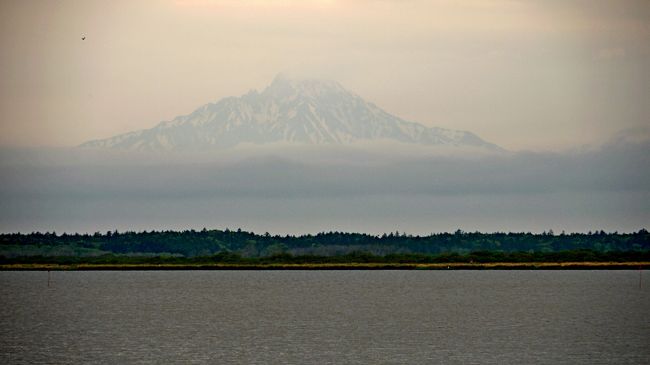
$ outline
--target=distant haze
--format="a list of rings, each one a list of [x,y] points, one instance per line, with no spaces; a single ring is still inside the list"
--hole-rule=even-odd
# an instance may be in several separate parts
[[[463,0],[255,0],[91,1],[0,1],[0,232],[142,230],[229,228],[282,234],[332,231],[428,233],[461,229],[468,231],[636,231],[650,224],[650,1],[612,0]]]
[[[636,142],[622,138],[598,149],[568,153],[443,154],[435,153],[427,146],[409,147],[392,145],[359,147],[329,146],[254,148],[239,147],[210,154],[150,153],[116,150],[61,149],[57,150],[0,150],[0,232],[24,231],[91,232],[117,229],[124,230],[227,228],[276,233],[315,233],[321,231],[351,231],[378,234],[395,230],[417,234],[463,229],[467,231],[574,231],[615,230],[628,232],[650,227],[650,140]]]
[[[153,126],[159,122],[192,112],[197,106],[266,86],[279,71],[298,76],[331,79],[404,120],[455,130],[466,130],[507,149],[557,150],[599,144],[620,130],[650,125],[650,2],[643,0],[509,1],[488,0],[452,1],[290,0],[244,1],[222,0],[145,1],[4,1],[0,3],[0,146],[69,146]]]
[[[264,145],[282,143],[313,146],[327,144],[346,145],[387,141],[441,147],[473,148],[484,151],[499,151],[503,149],[481,139],[470,132],[436,128],[428,128],[418,123],[408,122],[389,114],[333,81],[310,79],[295,80],[280,74],[262,92],[252,91],[240,97],[230,97],[222,99],[218,102],[205,104],[188,114],[158,124],[152,128],[123,134],[106,139],[89,141],[79,147],[86,148],[106,148],[148,151],[204,151],[232,147],[244,144]]]

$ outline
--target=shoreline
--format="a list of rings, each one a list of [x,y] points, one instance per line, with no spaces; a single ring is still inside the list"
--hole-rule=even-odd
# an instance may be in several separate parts
[[[425,264],[415,263],[350,263],[334,264],[330,263],[320,264],[239,264],[213,263],[195,264],[37,264],[0,264],[0,271],[116,271],[189,270],[326,270],[631,270],[650,269],[650,262],[563,262],[559,263],[547,262],[536,262],[514,263],[500,262],[502,263],[429,263]]]

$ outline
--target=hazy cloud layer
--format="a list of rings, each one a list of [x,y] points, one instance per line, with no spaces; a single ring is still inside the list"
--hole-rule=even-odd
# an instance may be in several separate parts
[[[90,231],[112,229],[153,229],[219,227],[241,228],[278,233],[300,233],[327,230],[365,231],[375,233],[398,230],[419,233],[455,230],[556,230],[585,231],[594,229],[631,230],[647,227],[650,220],[650,142],[619,141],[596,150],[561,153],[523,153],[470,156],[429,155],[417,158],[406,155],[389,157],[379,152],[344,151],[345,159],[341,159],[341,151],[315,151],[290,149],[271,156],[267,154],[227,155],[218,158],[174,155],[171,161],[163,157],[95,154],[90,156],[84,151],[3,151],[0,163],[0,231],[58,230]]]

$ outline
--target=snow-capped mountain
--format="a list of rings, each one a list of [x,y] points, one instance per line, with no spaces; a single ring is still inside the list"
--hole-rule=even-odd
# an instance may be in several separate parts
[[[138,150],[203,150],[218,147],[228,147],[243,143],[263,144],[278,142],[291,142],[305,144],[349,144],[360,141],[388,140],[425,145],[444,145],[482,147],[488,149],[500,149],[496,145],[486,142],[470,132],[426,127],[421,124],[405,121],[384,111],[373,104],[346,90],[338,82],[318,80],[293,80],[279,74],[263,92],[252,91],[240,97],[228,97],[217,102],[204,105],[190,114],[162,122],[150,129],[136,131],[105,139],[86,142],[80,147],[112,148]]]

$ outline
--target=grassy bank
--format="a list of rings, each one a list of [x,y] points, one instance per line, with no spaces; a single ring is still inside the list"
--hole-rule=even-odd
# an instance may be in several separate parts
[[[6,264],[0,265],[0,271],[44,271],[51,270],[55,271],[78,270],[86,271],[107,270],[113,271],[128,270],[533,270],[537,269],[546,270],[596,270],[600,269],[619,270],[650,269],[650,262],[564,262],[560,263],[550,262],[521,262],[515,263],[497,262],[489,263],[312,263],[290,264],[275,263],[267,264],[236,264],[220,263],[208,264],[204,263],[188,264],[90,264],[86,263],[78,264],[46,264],[32,263]]]

